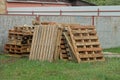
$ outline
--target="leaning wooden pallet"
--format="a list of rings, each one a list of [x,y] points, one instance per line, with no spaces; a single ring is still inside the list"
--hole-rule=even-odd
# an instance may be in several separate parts
[[[98,61],[103,61],[105,60],[102,53],[102,48],[100,46],[97,35],[96,35],[95,27],[93,26],[68,26],[68,28],[70,36],[72,42],[72,46],[73,46],[75,52],[74,54],[76,57],[78,62],[82,62],[85,61],[83,62]],[[93,33],[94,31],[95,33]]]
[[[70,53],[69,48],[67,44],[67,42],[64,35],[60,35],[62,36],[61,41],[60,49],[61,47],[60,55],[60,59],[65,61],[69,61],[71,59],[68,59],[72,56],[69,56],[69,51]]]
[[[61,37],[62,36],[61,40],[61,44],[60,48],[61,46],[60,58],[61,60],[68,61],[72,61],[74,59],[72,53],[73,55],[73,49],[71,47],[71,43],[69,39],[69,35],[64,25],[64,28],[62,32],[62,33]]]
[[[68,59],[72,60],[77,61],[77,60],[74,54],[72,53],[75,53],[74,49],[73,49],[69,35],[67,32],[63,32],[63,34],[65,37],[69,51],[68,49],[69,52],[67,53],[68,55],[69,56],[71,57]]]
[[[58,56],[59,53],[56,52],[59,52],[60,40],[60,35],[63,33],[59,30],[61,30],[60,27],[60,25],[53,24],[51,25],[39,25],[37,30],[36,28],[35,31],[32,44],[33,44],[31,48],[31,52],[29,57],[31,61],[32,60],[36,60],[45,61],[50,61],[51,63],[54,59],[58,59],[55,57]]]

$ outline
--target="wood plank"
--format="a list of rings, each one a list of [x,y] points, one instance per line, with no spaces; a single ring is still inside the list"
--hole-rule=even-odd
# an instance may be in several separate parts
[[[41,39],[40,35],[41,37],[41,33],[42,29],[41,30],[42,26],[40,25],[38,29],[38,33],[36,37],[37,37],[36,46],[35,44],[35,49],[34,53],[37,53],[35,54],[34,55],[37,61],[38,59],[39,61],[39,51],[38,53],[39,49],[39,42],[40,44],[39,40]]]
[[[42,46],[41,51],[42,56],[41,57],[41,61],[45,61],[46,59],[46,55],[47,53],[46,52],[47,48],[46,48],[48,37],[50,35],[47,35],[49,27],[49,25],[43,27],[44,29],[43,28],[44,33],[42,38],[43,38]]]
[[[74,36],[75,41],[76,40],[80,40],[89,39],[89,40],[94,39],[98,39],[98,37],[96,36],[91,36],[93,37],[89,36],[84,36],[82,37],[78,36]]]
[[[103,54],[80,54],[79,57],[82,58],[94,58],[99,57],[103,57]]]
[[[46,32],[47,30],[46,34],[47,33],[46,37],[45,41],[46,40],[45,46],[46,44],[45,52],[44,61],[48,59],[47,58],[49,51],[50,44],[49,43],[49,39],[51,38],[50,34],[51,36],[50,28],[51,28],[50,25],[46,26],[47,28]]]
[[[80,29],[91,29],[92,30],[96,28],[93,26],[87,27],[89,26],[71,26],[69,27],[73,30]]]
[[[51,35],[50,41],[49,39],[50,46],[48,55],[48,59],[51,63],[53,61],[53,57],[55,45],[55,38],[56,36],[54,35],[57,35],[56,29],[55,25],[50,26],[51,28],[50,29],[51,33],[50,37]]]
[[[62,36],[62,29],[60,28],[58,28],[57,38],[56,43],[56,47],[54,56],[54,60],[58,60],[59,59],[61,44],[60,46],[62,37],[61,34]],[[64,47],[65,47],[65,46],[64,45]]]
[[[35,30],[34,31],[32,43],[31,48],[29,59],[32,60],[33,60],[35,56],[34,55],[35,47],[34,47],[36,44],[37,37],[38,31],[39,26],[35,26]]]
[[[81,43],[83,42],[77,42],[76,44],[77,46],[82,45],[100,45],[100,43],[98,42],[87,42]]]
[[[103,49],[99,48],[79,48],[76,50],[81,51],[101,51]]]
[[[92,31],[80,30],[72,30],[73,35],[74,34],[79,33],[79,34],[86,33],[92,34],[96,34],[96,31],[92,30],[94,31]]]
[[[36,45],[38,46],[38,49],[36,49],[36,54],[34,54],[36,57],[38,61],[39,59],[41,54],[39,53],[41,50],[40,46],[41,48],[41,41],[43,32],[42,27],[44,26],[40,25],[38,31],[38,37],[37,35],[38,40]]]

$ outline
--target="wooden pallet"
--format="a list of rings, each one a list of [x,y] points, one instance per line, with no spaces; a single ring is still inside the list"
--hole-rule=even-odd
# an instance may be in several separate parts
[[[74,50],[71,43],[70,37],[66,29],[64,28],[62,37],[61,42],[61,48],[60,59],[67,61],[65,60],[69,61],[73,61],[76,60],[75,56],[73,55],[74,51]]]
[[[68,45],[67,46],[67,42],[65,38],[64,34],[63,34],[61,39],[61,43],[60,48],[61,48],[60,59],[67,61],[66,60],[68,61],[71,60],[71,55],[70,54],[71,50],[70,52]]]
[[[71,25],[73,26],[68,26],[68,29],[72,43],[72,47],[74,48],[74,54],[78,62],[86,61],[84,62],[93,61],[103,61],[105,60],[102,53],[102,48],[100,47],[100,43],[99,43],[96,31],[94,26],[81,26],[79,25],[75,26]]]
[[[30,46],[21,45],[11,44],[6,44],[4,48],[5,50],[5,52],[10,53],[8,52],[19,53],[29,53],[30,51]]]
[[[29,60],[37,60],[44,61],[48,61],[52,62],[55,58],[56,59],[59,53],[60,44],[59,40],[60,38],[59,34],[60,35],[63,33],[59,30],[61,30],[59,25],[40,25],[36,27],[35,30],[33,37],[33,41],[32,44],[29,58],[31,59]]]
[[[21,55],[20,56],[27,54],[27,56],[30,52],[30,49],[32,41],[33,34],[34,28],[35,27],[23,26],[15,26],[13,29],[9,30],[8,35],[8,42],[5,44],[4,49],[5,52],[11,55],[19,55],[17,56]]]

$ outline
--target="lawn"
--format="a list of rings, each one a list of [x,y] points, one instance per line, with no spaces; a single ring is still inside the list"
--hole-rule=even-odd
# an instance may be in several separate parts
[[[119,53],[120,53],[120,47],[116,47],[114,48],[105,49],[102,51],[106,52]]]
[[[3,55],[0,55],[0,80],[120,80],[120,58],[107,58],[106,61],[102,62],[83,63],[77,64],[79,63],[71,62],[57,61],[52,63],[48,62],[33,61],[29,61],[28,58],[20,58],[10,61],[11,58]],[[5,60],[6,62],[3,61]]]

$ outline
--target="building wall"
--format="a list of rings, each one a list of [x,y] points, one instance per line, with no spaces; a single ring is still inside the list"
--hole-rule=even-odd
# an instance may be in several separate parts
[[[101,44],[102,48],[107,48],[116,47],[120,46],[120,36],[119,38],[120,30],[120,17],[95,17],[95,25],[99,38],[99,40]],[[15,24],[16,25],[22,25],[26,24],[30,25],[32,24],[32,20],[36,19],[35,18],[35,16],[14,16],[0,15],[0,51],[3,51],[4,45],[7,41],[8,34],[8,30],[13,28]],[[92,17],[88,17],[74,16],[40,16],[40,21],[46,21],[55,22],[64,23],[68,23],[75,24],[73,23],[84,25],[91,25],[92,23]]]
[[[7,3],[7,6],[8,8],[13,7],[39,7],[46,6],[50,7],[53,6],[51,7],[60,6],[69,6],[69,4],[61,4],[57,3],[59,4],[52,3],[54,4],[48,3],[43,3],[45,4],[41,3],[19,3],[9,2],[11,3]]]
[[[4,14],[6,11],[6,9],[5,0],[0,0],[0,14]]]

